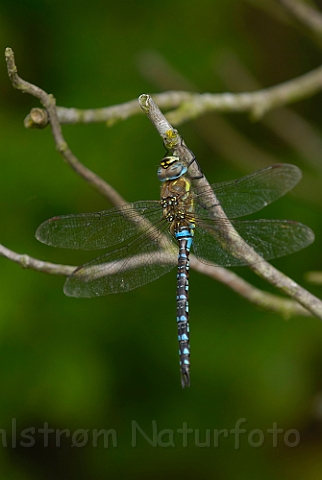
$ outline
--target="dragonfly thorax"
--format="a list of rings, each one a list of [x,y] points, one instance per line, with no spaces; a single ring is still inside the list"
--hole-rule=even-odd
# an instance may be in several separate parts
[[[161,188],[161,205],[163,209],[163,216],[170,224],[170,230],[172,234],[178,231],[183,227],[190,228],[194,227],[194,207],[193,198],[191,190],[191,182],[186,178],[182,176],[176,180],[165,182]]]
[[[158,177],[161,182],[164,182],[178,179],[187,172],[187,167],[182,163],[178,157],[174,156],[169,156],[163,158],[160,163],[160,167],[158,169]]]

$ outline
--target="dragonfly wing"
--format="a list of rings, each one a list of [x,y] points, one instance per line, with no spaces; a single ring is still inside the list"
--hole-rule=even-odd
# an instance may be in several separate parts
[[[231,224],[246,243],[253,247],[256,252],[265,259],[272,259],[293,253],[304,248],[309,245],[314,241],[314,234],[310,228],[300,223],[284,220],[255,220],[253,221],[232,221]],[[198,259],[204,263],[216,264],[223,266],[230,266],[247,265],[247,262],[234,256],[234,246],[232,242],[227,239],[227,235],[223,227],[223,223],[228,221],[224,219],[206,222],[198,223],[193,244],[194,251]]]
[[[177,263],[178,251],[178,247],[168,232],[162,232],[152,228],[142,236],[136,239],[124,247],[106,254],[76,269],[74,273],[66,280],[64,288],[65,295],[79,297],[93,297],[106,295],[116,293],[126,292],[153,281],[171,270]]]
[[[157,222],[162,216],[161,204],[157,201],[141,201],[95,213],[88,213],[73,215],[56,216],[42,223],[38,228],[36,232],[36,238],[43,243],[55,247],[75,249],[90,250],[105,248],[120,243],[138,233],[142,233],[150,228],[152,223]]]
[[[232,181],[214,184],[207,188],[196,190],[196,207],[197,213],[201,216],[207,216],[207,205],[209,209],[209,200],[214,192],[227,216],[233,218],[251,214],[263,208],[279,198],[292,189],[300,180],[302,176],[301,170],[296,166],[289,164],[276,164],[241,178]]]

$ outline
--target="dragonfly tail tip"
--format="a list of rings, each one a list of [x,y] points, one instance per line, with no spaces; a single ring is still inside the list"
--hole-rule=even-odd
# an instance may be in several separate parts
[[[189,372],[183,372],[181,376],[181,380],[182,388],[189,387],[190,387],[190,377]]]

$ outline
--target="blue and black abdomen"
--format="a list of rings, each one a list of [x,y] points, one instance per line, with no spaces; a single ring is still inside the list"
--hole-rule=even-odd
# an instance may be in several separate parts
[[[188,302],[189,292],[189,254],[192,242],[193,230],[183,227],[175,235],[178,241],[179,247],[178,263],[177,286],[177,317],[178,335],[181,375],[182,387],[190,386],[190,349],[189,318],[189,306]]]

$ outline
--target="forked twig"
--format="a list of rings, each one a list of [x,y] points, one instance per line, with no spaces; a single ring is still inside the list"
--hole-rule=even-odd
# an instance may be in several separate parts
[[[57,114],[56,101],[53,95],[48,93],[36,86],[22,79],[18,75],[17,68],[15,63],[14,54],[11,48],[6,48],[5,52],[8,74],[14,88],[38,98],[47,111],[49,121],[51,126],[52,132],[57,150],[63,157],[67,164],[80,176],[87,182],[115,205],[124,205],[126,202],[118,193],[115,189],[105,182],[97,175],[83,165],[72,152],[63,136],[59,120]]]

